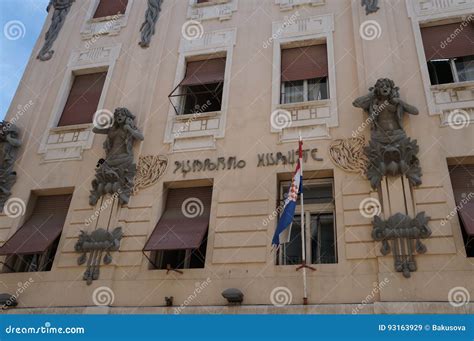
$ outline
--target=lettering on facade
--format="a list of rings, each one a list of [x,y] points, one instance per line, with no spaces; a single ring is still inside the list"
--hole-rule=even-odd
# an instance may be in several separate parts
[[[285,153],[280,152],[274,153],[262,153],[258,154],[258,162],[257,167],[275,166],[280,164],[287,165],[287,164],[294,165],[298,158],[298,150],[292,150]],[[323,161],[323,159],[317,156],[318,148],[314,148],[312,149],[303,149],[303,162],[307,162],[308,158],[311,157],[315,161]]]
[[[246,160],[239,160],[235,157],[218,157],[217,160],[212,160],[208,158],[204,160],[196,160],[175,161],[175,168],[173,173],[180,171],[185,175],[190,172],[211,171],[227,170],[236,169],[243,169],[246,165]]]

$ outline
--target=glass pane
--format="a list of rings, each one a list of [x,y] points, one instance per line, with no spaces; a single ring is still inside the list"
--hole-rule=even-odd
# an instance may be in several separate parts
[[[220,83],[213,84],[200,85],[188,86],[183,86],[182,89],[183,101],[181,114],[196,114],[208,112],[219,111],[221,110],[222,91],[222,87]]]
[[[301,221],[300,216],[295,216],[291,227],[290,240],[288,243],[283,244],[282,248],[281,248],[280,252],[283,252],[283,265],[302,264],[301,229]]]
[[[304,102],[304,81],[294,81],[292,82],[284,82],[284,93],[282,94],[283,104],[290,103]]]
[[[440,84],[453,83],[454,79],[452,73],[450,61],[447,59],[442,60],[433,60],[428,62],[428,68],[430,76],[431,84],[433,85]]]
[[[328,86],[327,77],[322,77],[324,78],[317,78],[308,80],[308,99],[309,101],[320,100],[328,99],[329,98],[328,93]]]
[[[459,81],[463,82],[466,81],[474,81],[474,55],[470,56],[468,56],[460,58],[455,58],[455,63],[459,79]]]
[[[312,264],[325,264],[336,263],[336,248],[334,236],[334,220],[332,214],[311,214],[311,228]]]

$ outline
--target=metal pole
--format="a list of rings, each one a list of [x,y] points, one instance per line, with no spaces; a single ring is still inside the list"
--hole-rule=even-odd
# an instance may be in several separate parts
[[[306,262],[306,256],[305,233],[305,226],[304,207],[304,203],[303,192],[302,190],[300,195],[301,205],[301,231],[302,249],[303,283],[304,288],[303,305],[307,305],[308,301],[307,290],[307,285]],[[301,174],[301,180],[300,185],[302,188],[303,170],[303,161],[299,154],[299,159]],[[302,140],[301,134],[299,138],[300,144]]]

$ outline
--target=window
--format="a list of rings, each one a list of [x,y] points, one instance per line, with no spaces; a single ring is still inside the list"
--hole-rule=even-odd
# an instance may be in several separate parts
[[[307,255],[306,259],[313,264],[322,264],[337,263],[337,244],[335,228],[333,190],[332,179],[315,179],[303,181],[304,203],[305,235],[307,251]],[[296,211],[292,226],[287,230],[289,234],[288,242],[282,245],[278,251],[277,256],[277,265],[296,265],[302,263],[301,212],[300,197],[297,203]],[[280,184],[280,205],[282,205],[287,195],[290,182],[285,181]]]
[[[195,187],[191,188],[183,188],[169,189],[166,201],[166,208],[142,251],[150,251],[150,255],[149,260],[151,269],[177,269],[204,268],[205,262],[207,242],[207,235],[209,223],[212,194],[212,187]]]
[[[185,77],[174,91],[169,96],[177,115],[213,112],[221,110],[223,92],[223,88],[226,60],[225,58],[215,58],[204,60],[187,62]]]
[[[121,14],[124,14],[126,10],[128,4],[128,0],[100,0],[96,10],[93,16],[93,18],[99,18]]]
[[[52,196],[41,196],[37,198],[32,213],[30,217],[21,228],[16,231],[13,235],[0,249],[0,255],[6,255],[2,272],[25,272],[50,271],[52,266],[71,199],[71,195],[54,195]]]
[[[322,100],[329,98],[328,70],[327,49],[326,44],[317,45],[302,47],[283,49],[281,55],[281,93],[280,100],[281,104],[304,102]]]
[[[99,102],[106,77],[107,72],[102,72],[98,73],[94,73],[81,75],[76,75],[75,77],[60,119],[57,126],[65,126],[81,124],[91,123]]]
[[[469,81],[474,81],[474,24],[467,22],[426,27],[422,27],[421,31],[430,79],[432,85],[462,82]]]
[[[470,257],[474,257],[474,165],[458,165],[454,166],[450,166],[449,169],[453,190],[456,208],[460,223],[467,256]]]

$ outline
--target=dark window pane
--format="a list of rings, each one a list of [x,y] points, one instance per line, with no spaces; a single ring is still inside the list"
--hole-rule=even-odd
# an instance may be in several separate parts
[[[446,59],[447,60],[433,60],[428,62],[428,68],[430,76],[430,80],[432,85],[451,83],[455,82],[454,81],[450,61]]]
[[[332,214],[323,214],[319,215],[311,215],[311,234],[312,256],[312,264],[321,264],[336,263],[336,248],[334,236],[334,222]]]
[[[311,184],[305,185],[303,180],[303,188],[304,204],[311,204],[332,203],[333,201],[333,196],[332,185],[331,183],[319,184]],[[288,194],[289,186],[290,185],[286,185],[282,187],[283,195],[283,200],[285,200]],[[300,195],[298,198],[297,204],[300,205]]]
[[[280,250],[283,254],[283,265],[302,264],[302,251],[301,228],[301,221],[300,216],[295,216],[291,228],[290,237],[290,241],[282,246]]]
[[[459,81],[463,82],[466,81],[474,81],[474,56],[465,56],[467,57],[457,58],[455,59],[455,63],[458,75]]]
[[[282,104],[303,102],[304,100],[304,82],[305,81],[301,80],[299,81],[285,82],[283,83],[284,89],[282,96]]]
[[[223,88],[221,83],[216,83],[214,84],[184,86],[182,87],[183,101],[184,102],[182,107],[181,114],[191,114],[217,111],[221,111],[222,92]]]

